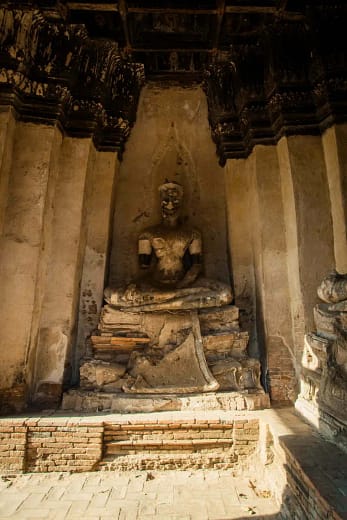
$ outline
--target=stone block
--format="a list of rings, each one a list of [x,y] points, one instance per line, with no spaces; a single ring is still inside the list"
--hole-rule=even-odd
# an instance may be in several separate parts
[[[201,331],[202,335],[207,335],[212,332],[219,331],[228,330],[232,330],[239,331],[239,311],[238,307],[230,305],[222,307],[202,310],[199,311],[199,318]]]
[[[269,395],[264,393],[262,389],[255,389],[236,392],[232,391],[215,392],[186,395],[170,394],[162,395],[158,394],[136,395],[133,394],[97,392],[85,390],[74,390],[64,393],[62,405],[63,410],[79,410],[88,412],[105,411],[111,411],[115,413],[135,413],[139,412],[144,413],[150,412],[182,410],[188,411],[229,410],[243,410],[268,408],[270,406]],[[124,422],[124,430],[130,425]],[[179,428],[182,426],[179,422],[175,427]],[[149,425],[144,425],[150,429],[153,427]],[[209,424],[209,428],[213,428],[213,424]],[[170,430],[174,427],[170,425]]]
[[[82,387],[93,388],[101,388],[106,384],[114,383],[120,379],[124,374],[126,370],[124,366],[114,363],[109,363],[102,361],[96,361],[88,361],[82,364],[80,368],[81,384]]]
[[[188,393],[218,389],[218,385],[203,365],[205,361],[202,357],[200,351],[201,347],[199,339],[191,331],[184,342],[170,352],[157,362],[140,355],[135,358],[130,373],[136,379],[136,383],[126,391],[141,393],[158,393],[159,390],[162,393]]]
[[[115,335],[110,336],[94,335],[90,337],[94,349],[98,350],[115,351],[127,351],[143,347],[150,342],[150,338],[138,335],[131,337],[129,335],[125,336]]]
[[[99,327],[100,331],[107,330],[118,329],[122,328],[126,329],[135,330],[140,326],[141,322],[141,313],[123,312],[116,309],[109,305],[105,305],[101,312]]]
[[[207,355],[209,350],[217,353],[229,353],[235,356],[244,356],[248,343],[249,337],[247,332],[223,332],[221,333],[211,334],[202,336],[202,339],[205,352]]]
[[[330,311],[328,308],[328,304],[322,304],[315,305],[314,310],[314,320],[316,327],[318,335],[324,337],[328,339],[335,339],[336,337],[335,329],[336,325],[336,321],[339,316],[339,312]]]
[[[318,336],[312,333],[310,333],[305,335],[304,351],[303,356],[302,363],[304,367],[310,370],[317,372],[321,372],[326,367],[327,361],[327,349],[330,344],[329,340]]]

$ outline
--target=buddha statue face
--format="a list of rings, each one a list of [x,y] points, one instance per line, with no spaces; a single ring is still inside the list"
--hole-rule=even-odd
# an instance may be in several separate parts
[[[164,223],[176,223],[180,215],[181,208],[182,204],[183,194],[183,189],[181,185],[177,183],[173,182],[167,182],[162,185],[159,188],[160,195],[161,199],[161,210]]]

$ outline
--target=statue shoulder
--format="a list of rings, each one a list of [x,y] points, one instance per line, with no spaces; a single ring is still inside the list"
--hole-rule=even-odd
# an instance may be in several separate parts
[[[153,236],[154,233],[155,235],[155,227],[151,227],[146,229],[141,232],[138,239],[141,240],[151,240]]]
[[[200,240],[202,239],[202,235],[200,231],[198,229],[194,228],[193,228],[191,232],[192,240]]]

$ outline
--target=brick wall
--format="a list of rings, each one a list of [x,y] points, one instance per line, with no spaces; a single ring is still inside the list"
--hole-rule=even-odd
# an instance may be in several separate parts
[[[25,458],[27,426],[26,428],[23,421],[6,420],[2,420],[0,424],[0,470],[13,471],[23,471],[25,468],[24,464]]]
[[[148,469],[156,467],[162,469],[203,467],[207,468],[216,467],[238,467],[246,464],[251,457],[256,455],[259,441],[259,420],[238,418],[228,420],[206,419],[193,419],[189,421],[176,421],[159,419],[147,421],[129,420],[124,416],[115,422],[87,422],[83,419],[35,418],[0,420],[0,470],[18,472],[41,472],[64,471],[77,472],[90,471],[108,466],[123,469]]]
[[[21,471],[35,472],[68,471],[75,472],[92,471],[98,463],[102,456],[103,428],[102,424],[83,423],[64,420],[46,419],[0,420],[0,470],[20,472]]]
[[[101,466],[111,470],[140,469],[170,469],[231,468],[235,469],[247,464],[257,452],[259,441],[259,419],[228,419],[222,420],[209,418],[186,421],[178,421],[162,420],[142,422],[117,424],[105,424],[104,443],[104,458]]]

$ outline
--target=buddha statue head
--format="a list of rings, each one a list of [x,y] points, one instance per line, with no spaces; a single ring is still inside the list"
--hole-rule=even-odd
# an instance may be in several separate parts
[[[174,181],[167,181],[159,187],[160,198],[161,202],[161,209],[163,221],[164,224],[172,225],[176,225],[178,221],[180,214],[182,205],[183,195],[183,187],[178,183]]]

